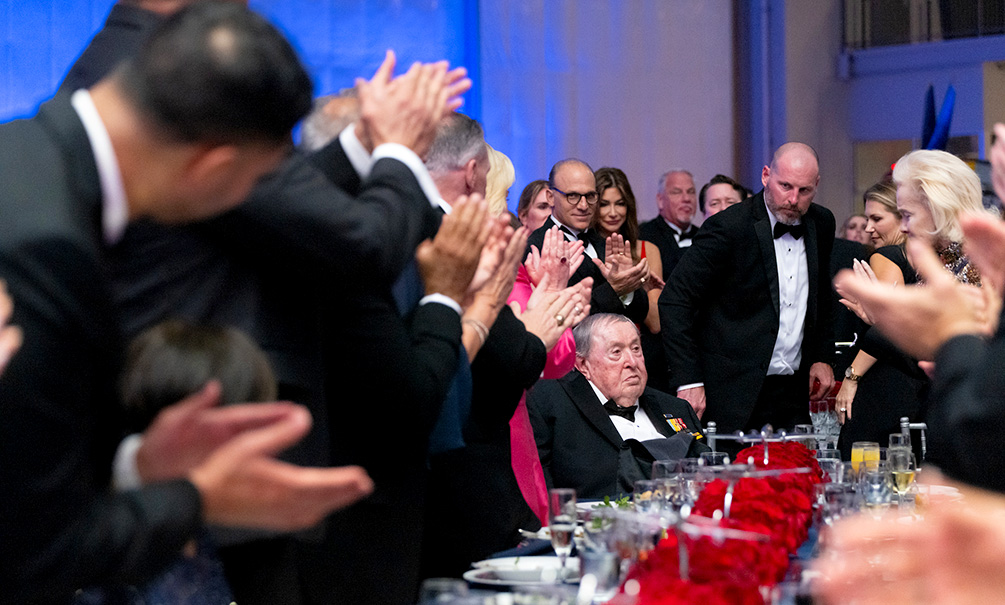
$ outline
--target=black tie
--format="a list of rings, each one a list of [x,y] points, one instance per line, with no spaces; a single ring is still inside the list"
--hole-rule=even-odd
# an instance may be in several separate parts
[[[635,413],[638,407],[638,404],[626,407],[618,406],[613,400],[609,400],[603,404],[603,406],[609,415],[616,415],[627,419],[633,423],[635,420]]]
[[[560,230],[567,234],[572,236],[577,239],[583,242],[585,248],[590,244],[589,239],[585,230],[581,232],[577,235],[568,228],[564,226],[560,226]]]
[[[786,233],[791,233],[792,236],[797,239],[801,238],[806,233],[806,228],[804,224],[791,225],[787,225],[778,221],[774,227],[773,234],[773,238],[777,239]]]
[[[697,229],[692,227],[682,232],[678,235],[678,244],[680,241],[693,239],[693,238],[696,233]]]

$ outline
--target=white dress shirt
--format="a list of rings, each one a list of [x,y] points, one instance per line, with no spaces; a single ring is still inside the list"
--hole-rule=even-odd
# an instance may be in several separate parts
[[[801,350],[808,302],[809,282],[805,243],[805,236],[798,239],[787,233],[773,240],[777,268],[779,291],[779,321],[778,332],[766,375],[792,375],[799,367],[801,360]],[[777,220],[768,208],[768,215],[772,234]]]
[[[368,177],[374,163],[385,157],[396,159],[405,164],[413,173],[423,191],[434,207],[439,206],[442,198],[433,180],[423,162],[412,150],[405,146],[397,143],[385,143],[377,146],[372,154],[368,153],[356,136],[354,124],[350,124],[339,135],[339,140],[347,157],[362,180]]]
[[[106,244],[111,245],[120,240],[128,222],[128,210],[125,190],[120,170],[109,135],[88,91],[80,88],[71,97],[71,104],[80,119],[85,130],[94,156],[102,193],[102,221],[103,237]]]
[[[637,405],[634,422],[617,415],[608,415],[623,440],[634,439],[641,441],[656,439],[665,439],[666,437],[657,430],[649,417],[636,400],[634,405]],[[608,400],[594,383],[588,380],[600,403],[601,407]],[[603,413],[607,413],[606,408]]]
[[[569,241],[573,242],[578,241],[578,237],[583,231],[561,223],[553,214],[551,217],[555,224],[559,226],[564,237]],[[598,252],[591,243],[584,242],[584,251],[588,257],[595,259],[599,257]]]
[[[681,241],[681,237],[683,234],[683,230],[678,226],[665,218],[661,216],[662,220],[672,229],[676,242],[679,248],[689,248],[692,244],[692,238],[687,238]]]

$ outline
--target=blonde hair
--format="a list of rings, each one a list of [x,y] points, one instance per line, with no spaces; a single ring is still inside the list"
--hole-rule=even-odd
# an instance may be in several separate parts
[[[953,242],[962,242],[963,236],[959,221],[959,215],[968,212],[986,213],[982,201],[982,188],[977,174],[959,158],[947,152],[935,150],[916,150],[905,155],[897,161],[893,171],[893,180],[898,187],[907,185],[918,193],[931,212],[935,228],[931,235],[938,239]]]
[[[488,204],[489,210],[492,214],[501,214],[507,210],[507,197],[508,191],[515,181],[515,171],[511,160],[503,153],[486,144],[490,168],[487,174],[486,191],[485,198]]]

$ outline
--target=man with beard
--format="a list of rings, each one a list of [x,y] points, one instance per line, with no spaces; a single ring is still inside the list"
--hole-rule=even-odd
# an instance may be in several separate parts
[[[809,421],[807,399],[824,397],[833,384],[833,342],[828,268],[835,223],[831,212],[813,203],[819,180],[818,159],[813,149],[803,143],[782,144],[762,171],[763,191],[735,206],[740,210],[716,214],[707,220],[667,284],[659,303],[671,383],[678,396],[689,401],[704,421],[715,421],[720,432],[756,429],[770,423],[777,430]]]

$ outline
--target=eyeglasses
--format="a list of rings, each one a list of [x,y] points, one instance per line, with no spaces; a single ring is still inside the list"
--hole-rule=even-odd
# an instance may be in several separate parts
[[[595,190],[585,194],[576,192],[564,192],[557,188],[551,185],[551,189],[561,194],[574,206],[578,205],[581,199],[585,199],[588,205],[594,205],[598,202],[599,196]]]

